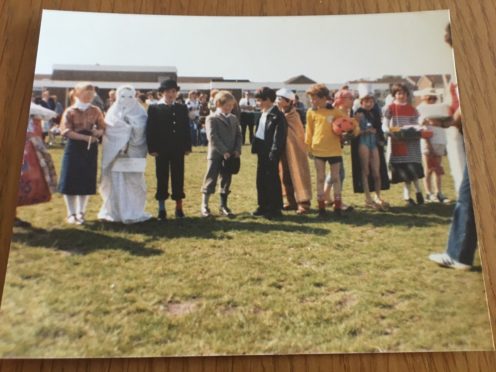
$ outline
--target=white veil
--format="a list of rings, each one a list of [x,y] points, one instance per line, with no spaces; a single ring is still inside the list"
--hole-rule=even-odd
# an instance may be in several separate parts
[[[135,89],[130,85],[122,85],[116,91],[116,101],[110,108],[105,116],[106,126],[106,131],[103,140],[102,171],[105,171],[121,153],[126,151],[129,145],[133,146],[133,153],[129,153],[129,156],[136,157],[146,157],[147,150],[146,143],[145,130],[147,115],[145,111],[135,98]]]

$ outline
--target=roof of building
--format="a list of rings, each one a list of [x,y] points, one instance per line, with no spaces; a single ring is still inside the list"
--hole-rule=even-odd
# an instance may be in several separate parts
[[[304,75],[297,75],[299,76],[292,77],[285,81],[284,82],[284,83],[289,84],[314,84],[317,82]]]
[[[70,71],[101,71],[124,72],[172,72],[177,73],[177,68],[173,66],[136,66],[114,65],[101,65],[97,64],[93,65],[67,65],[57,64],[53,66],[53,71],[57,70]]]

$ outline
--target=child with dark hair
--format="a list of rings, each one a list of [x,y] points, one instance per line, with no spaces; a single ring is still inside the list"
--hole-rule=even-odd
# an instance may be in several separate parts
[[[275,106],[276,92],[268,87],[263,87],[257,90],[255,97],[259,106],[262,110],[262,114],[256,128],[252,146],[252,153],[257,154],[258,158],[257,167],[257,193],[258,207],[252,215],[259,216],[264,216],[269,219],[279,217],[282,215],[281,211],[283,206],[281,181],[279,175],[279,160],[286,144],[287,128],[287,123],[284,114]]]
[[[419,115],[417,111],[408,101],[410,95],[408,87],[403,84],[393,84],[391,91],[394,98],[394,102],[385,108],[383,122],[383,131],[392,135],[390,140],[391,150],[390,162],[391,172],[391,184],[404,182],[403,198],[411,206],[424,203],[424,199],[420,188],[419,179],[424,178],[424,171],[422,165],[422,157],[420,143],[420,137],[418,121]],[[412,182],[416,192],[416,203],[410,196],[410,190]],[[403,134],[400,139],[399,133]]]

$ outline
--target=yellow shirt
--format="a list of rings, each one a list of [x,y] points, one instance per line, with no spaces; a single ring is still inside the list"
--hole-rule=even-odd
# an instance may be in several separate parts
[[[335,134],[332,129],[332,122],[339,117],[346,117],[347,115],[342,111],[338,109],[324,109],[313,110],[309,109],[307,113],[305,140],[307,147],[307,151],[313,155],[319,157],[327,157],[342,156],[341,137]],[[359,134],[359,127],[355,119],[351,119],[354,125],[353,133],[355,136]]]

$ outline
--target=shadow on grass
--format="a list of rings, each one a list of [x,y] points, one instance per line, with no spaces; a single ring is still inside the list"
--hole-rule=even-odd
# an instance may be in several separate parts
[[[334,223],[356,226],[372,225],[375,227],[400,226],[411,227],[429,227],[437,225],[450,224],[454,205],[436,204],[430,204],[414,207],[392,207],[385,212],[359,208],[349,212],[345,212],[338,217],[330,208],[326,217],[318,217],[315,215],[316,211],[312,211],[309,215],[301,216],[290,214],[285,215],[284,220],[294,222],[300,222],[305,223],[305,219],[315,222]]]
[[[146,235],[153,239],[160,238],[176,238],[187,237],[209,239],[218,239],[218,232],[241,232],[245,231],[264,234],[265,233],[282,232],[321,235],[326,235],[330,233],[330,230],[311,224],[298,224],[298,225],[287,223],[286,216],[280,219],[269,221],[262,218],[257,218],[246,215],[239,215],[236,219],[220,218],[212,218],[190,217],[182,219],[170,219],[166,221],[160,221],[153,219],[140,224],[128,225],[98,221],[85,223],[85,228],[95,231],[107,231],[127,233],[142,234]],[[321,223],[314,218],[308,218],[307,222],[311,220],[315,223]],[[303,216],[299,218],[307,218]]]
[[[132,255],[146,257],[164,254],[161,250],[152,248],[146,248],[144,243],[138,243],[131,240],[119,237],[110,236],[97,232],[81,228],[71,228],[47,230],[36,228],[28,228],[14,231],[12,242],[28,245],[34,247],[40,247],[68,252],[69,253],[83,255],[91,253],[95,251],[108,249],[125,251]]]
[[[97,221],[89,221],[82,227],[57,228],[52,230],[47,230],[36,228],[20,229],[15,231],[12,241],[18,243],[36,247],[50,248],[71,253],[84,255],[100,250],[119,250],[127,252],[132,255],[146,257],[160,255],[165,253],[158,249],[146,247],[148,243],[164,238],[168,239],[183,238],[219,239],[219,232],[252,232],[256,234],[267,234],[277,232],[283,232],[323,236],[330,234],[333,224],[357,226],[371,225],[375,227],[397,226],[414,227],[427,227],[450,223],[453,205],[432,204],[411,208],[403,207],[392,207],[386,212],[373,211],[359,208],[351,212],[346,212],[341,217],[335,216],[330,210],[328,216],[321,218],[317,216],[315,211],[307,215],[300,216],[292,213],[286,213],[282,218],[270,221],[243,213],[232,219],[218,217],[214,218],[189,217],[184,219],[170,219],[164,222],[153,219],[139,224],[127,225]],[[109,232],[121,234],[135,234],[144,235],[145,239],[141,242],[137,242],[122,236],[109,236]]]

